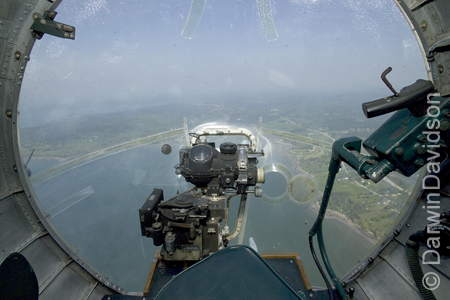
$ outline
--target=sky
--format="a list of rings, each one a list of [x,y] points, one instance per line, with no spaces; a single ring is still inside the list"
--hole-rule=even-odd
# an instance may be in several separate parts
[[[210,100],[220,102],[226,97],[242,94],[259,96],[269,92],[281,95],[292,95],[305,102],[304,94],[338,95],[344,100],[346,94],[355,93],[367,94],[365,101],[391,95],[380,79],[380,74],[390,65],[394,70],[387,76],[397,91],[420,78],[426,79],[424,63],[414,36],[403,16],[392,1],[384,0],[369,1],[295,0],[288,1],[258,0],[270,4],[272,16],[278,39],[269,43],[264,35],[257,7],[259,1],[231,1],[207,0],[200,22],[192,38],[188,39],[180,36],[190,13],[191,1],[88,0],[82,1],[65,1],[58,7],[56,20],[76,27],[76,41],[60,39],[47,35],[35,43],[26,72],[21,93],[20,108],[22,116],[21,126],[34,126],[42,122],[42,112],[46,112],[45,120],[55,120],[69,115],[135,106],[169,102]],[[283,105],[274,101],[273,106]]]

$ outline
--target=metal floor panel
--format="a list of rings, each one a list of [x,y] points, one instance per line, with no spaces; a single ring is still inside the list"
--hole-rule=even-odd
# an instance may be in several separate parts
[[[358,280],[357,279],[355,283],[354,281],[352,285],[351,285],[355,290],[354,295],[354,299],[361,300],[373,300],[368,298],[366,293],[363,291],[362,287],[358,284]]]
[[[437,213],[441,213],[445,210],[450,210],[450,199],[442,194],[441,193],[439,209],[431,209],[427,210],[422,207],[426,207],[426,200],[421,199],[416,208],[412,216],[408,221],[409,227],[405,227],[401,232],[397,238],[397,239],[401,244],[405,245],[410,235],[420,230],[424,230],[431,221],[427,219],[432,215],[429,211],[433,211]],[[442,259],[442,263],[435,265],[436,268],[443,273],[450,275],[450,265],[447,260]],[[421,246],[419,252],[421,256],[426,249],[426,246]]]
[[[397,243],[397,245],[393,251],[388,255],[396,264],[404,270],[409,270],[409,268],[407,258],[405,252],[406,254],[406,248],[402,245]],[[408,276],[412,279],[410,272],[407,272]]]
[[[382,261],[372,268],[370,272],[367,273],[358,280],[358,284],[365,289],[369,294],[369,298],[375,299],[392,300],[404,299],[413,300],[422,300],[422,297],[398,274],[386,261]]]
[[[424,230],[429,221],[430,214],[427,209],[422,208],[426,206],[426,199],[421,199],[418,204],[413,214],[408,222],[410,227],[405,227],[397,238],[397,239],[403,246],[398,251],[405,251],[406,242],[410,235],[420,230]],[[423,273],[433,272],[439,276],[440,282],[439,287],[435,290],[433,292],[437,299],[448,299],[448,295],[450,294],[450,265],[448,257],[441,257],[439,264],[432,265],[422,264]],[[450,199],[442,194],[441,193],[439,209],[435,211],[440,213],[440,212],[450,209]],[[420,259],[422,262],[422,255],[427,249],[425,245],[422,245],[419,251]],[[430,254],[426,258],[435,259]],[[410,275],[409,267],[407,265],[406,269]],[[398,257],[402,253],[397,253]]]
[[[440,280],[440,284],[438,288],[433,291],[434,294],[437,299],[447,299],[450,294],[450,282],[449,278],[450,272],[448,271],[449,263],[449,258],[445,258],[441,257],[441,262],[439,265],[435,265],[435,268],[429,265],[422,265],[423,274],[427,274],[429,272],[433,272],[439,275]],[[395,249],[390,255],[390,256],[396,263],[402,267],[411,279],[413,282],[412,276],[410,271],[405,253],[406,253],[406,248],[402,245],[398,245]],[[426,249],[422,246],[421,253]]]

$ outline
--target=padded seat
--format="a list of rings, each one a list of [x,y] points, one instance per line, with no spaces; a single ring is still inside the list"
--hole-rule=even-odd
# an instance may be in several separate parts
[[[217,252],[180,273],[164,286],[157,296],[156,300],[177,300],[184,299],[189,300],[210,299],[246,299],[244,300],[257,299],[302,299],[265,261],[262,257],[251,248],[246,246],[239,245],[226,248]]]

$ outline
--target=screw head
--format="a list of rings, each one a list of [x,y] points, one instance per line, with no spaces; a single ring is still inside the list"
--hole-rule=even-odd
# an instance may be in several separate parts
[[[402,148],[397,148],[395,151],[395,153],[397,156],[402,157],[404,154],[404,149]]]
[[[421,155],[425,153],[426,151],[426,146],[424,145],[420,145],[417,149],[417,151],[416,149],[417,154]]]
[[[420,159],[418,159],[413,163],[417,166],[420,167],[424,166],[424,162],[423,160],[419,158]]]
[[[441,122],[440,125],[440,130],[447,130],[450,126],[450,122],[446,120],[445,120]]]
[[[426,21],[422,21],[420,24],[420,27],[423,32],[426,31],[427,27],[427,22]]]
[[[424,143],[425,143],[427,138],[426,137],[425,135],[419,135],[417,139],[419,142]]]
[[[52,20],[56,17],[57,13],[55,11],[51,11],[50,13],[49,11],[48,17]]]
[[[443,112],[443,116],[447,118],[450,118],[450,111],[448,110],[444,110]]]

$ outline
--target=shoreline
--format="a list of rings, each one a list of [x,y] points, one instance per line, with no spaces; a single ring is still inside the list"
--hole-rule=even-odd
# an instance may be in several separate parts
[[[348,226],[356,232],[362,236],[364,236],[368,241],[374,245],[380,241],[373,233],[365,231],[362,227],[356,224],[347,218],[346,216],[341,213],[328,209],[325,215],[326,220],[327,219],[333,219],[341,222]],[[318,197],[318,198],[310,202],[310,209],[317,213],[319,212],[320,206],[321,197]]]
[[[59,157],[50,157],[34,156],[33,155],[32,160],[56,160],[62,163],[75,159],[81,155],[75,155],[77,156],[65,157],[67,158]]]
[[[339,212],[331,210],[332,209],[328,209],[324,217],[328,219],[333,219],[339,221],[344,224],[348,226],[353,230],[368,240],[372,244],[374,245],[380,241],[373,233],[365,231],[362,227],[348,219],[345,215]],[[322,194],[320,191],[309,204],[309,208],[318,214],[320,207],[320,203],[322,199]],[[308,174],[313,178],[314,176],[305,171],[301,168],[301,164],[299,159],[294,159],[294,168],[301,173]],[[277,143],[280,143],[291,146],[291,150],[293,148],[292,144],[284,142],[285,141],[281,142],[279,138]],[[287,152],[287,156],[295,156]],[[318,189],[317,184],[314,178],[314,183]]]

